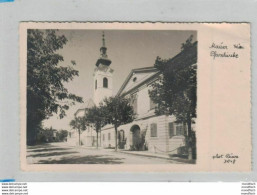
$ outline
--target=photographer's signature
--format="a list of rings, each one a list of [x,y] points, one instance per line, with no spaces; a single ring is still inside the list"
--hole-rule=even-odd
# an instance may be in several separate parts
[[[214,160],[218,160],[216,159],[222,160],[224,164],[235,164],[237,160],[239,157],[239,156],[232,153],[222,154],[218,154],[217,152],[217,154],[212,156],[213,161]]]

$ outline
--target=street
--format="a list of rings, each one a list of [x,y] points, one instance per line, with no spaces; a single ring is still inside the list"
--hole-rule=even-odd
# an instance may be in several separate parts
[[[172,160],[153,157],[140,156],[132,154],[126,154],[114,151],[114,149],[101,149],[91,148],[75,147],[69,146],[64,143],[50,143],[52,144],[47,144],[32,146],[27,146],[27,160],[28,164],[171,164],[175,163],[177,164],[183,162],[179,162]]]

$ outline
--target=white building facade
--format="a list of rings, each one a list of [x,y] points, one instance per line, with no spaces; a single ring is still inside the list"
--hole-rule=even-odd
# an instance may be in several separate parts
[[[136,119],[132,122],[118,127],[118,136],[117,141],[119,149],[130,150],[143,150],[155,153],[175,154],[182,153],[185,149],[187,130],[186,125],[174,123],[176,120],[174,116],[168,116],[164,115],[158,116],[155,113],[155,105],[149,96],[149,91],[151,88],[151,84],[159,80],[161,76],[157,69],[153,67],[145,67],[145,68],[132,69],[130,73],[119,90],[117,95],[133,99],[131,103],[136,114]],[[112,96],[112,83],[114,70],[110,68],[111,61],[107,56],[104,37],[103,34],[103,45],[100,50],[100,57],[97,61],[93,76],[94,82],[94,104],[98,106],[101,101],[106,97]],[[100,147],[107,148],[115,148],[115,130],[113,126],[109,124],[102,128],[101,131],[98,142]],[[95,146],[96,140],[94,142],[96,134],[94,130],[90,129],[83,132],[81,137],[85,136],[85,144],[89,146]],[[191,128],[194,130],[194,123]],[[76,133],[74,132],[74,138]]]
[[[131,150],[146,150],[155,153],[163,153],[176,154],[182,152],[185,145],[186,125],[175,123],[175,118],[172,116],[160,115],[162,116],[156,116],[155,111],[155,104],[151,100],[148,92],[150,89],[152,83],[157,81],[160,76],[159,72],[153,67],[146,67],[146,68],[133,69],[122,86],[117,95],[123,96],[128,98],[133,97],[133,101],[132,105],[135,113],[136,113],[136,118],[133,122],[123,125],[118,128],[118,146],[120,149]],[[102,129],[101,137],[102,147],[106,148],[109,147],[115,147],[115,130],[110,124]]]

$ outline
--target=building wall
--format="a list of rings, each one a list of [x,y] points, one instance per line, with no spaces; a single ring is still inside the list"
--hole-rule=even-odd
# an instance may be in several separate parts
[[[81,133],[80,137],[81,143],[84,146],[91,147],[96,146],[96,133],[93,128],[89,127],[87,127],[87,129]],[[77,130],[71,130],[68,134],[67,140],[67,144],[71,146],[79,146],[79,135]]]
[[[170,138],[169,137],[169,133],[168,126],[169,122],[174,122],[176,118],[172,117],[163,115],[161,116],[156,116],[143,120],[134,121],[131,123],[123,125],[118,128],[118,131],[123,130],[125,135],[126,143],[124,149],[127,150],[131,149],[132,143],[132,131],[131,131],[136,124],[140,127],[140,131],[141,133],[145,133],[145,140],[147,144],[146,144],[148,147],[148,151],[154,153],[162,153],[177,154],[179,150],[179,148],[184,146],[185,144],[185,137],[181,135],[179,136],[174,136]],[[111,147],[115,147],[115,132],[114,128],[110,128],[106,129],[102,128],[101,138],[102,145],[104,148]],[[154,123],[158,124],[157,125],[157,136],[155,137],[151,137],[151,124],[153,124]],[[111,133],[111,140],[105,139],[108,138],[108,133]],[[104,141],[103,139],[103,134],[105,137]]]
[[[175,135],[170,138],[169,131],[169,123],[174,122],[176,117],[163,115],[161,116],[156,116],[154,113],[154,109],[150,110],[150,99],[148,91],[150,87],[146,84],[140,87],[136,90],[130,92],[132,93],[126,95],[126,97],[130,97],[130,94],[136,94],[137,100],[136,110],[137,118],[131,123],[123,125],[118,128],[118,131],[123,130],[125,135],[126,143],[124,149],[128,150],[133,148],[133,135],[132,130],[137,124],[140,129],[141,136],[145,134],[145,142],[149,152],[158,153],[162,153],[177,154],[181,147],[185,146],[185,136],[181,135]],[[101,139],[103,147],[115,147],[115,132],[114,128],[108,128],[102,128],[102,134]],[[151,136],[151,124],[156,124],[157,134],[156,138]],[[111,138],[112,139],[108,140],[108,133],[111,133]],[[105,137],[103,140],[103,136]]]
[[[104,69],[96,68],[94,74],[94,102],[96,105],[100,105],[99,104],[105,97],[109,97],[113,95],[112,93],[113,85],[112,79],[113,75],[112,76],[112,71],[110,68]],[[108,88],[104,88],[103,85],[103,79],[106,78],[108,79]],[[95,87],[95,82],[97,79],[97,90]]]
[[[101,145],[104,149],[105,148],[115,147],[115,129],[113,128],[109,128],[111,129],[104,130],[101,132],[101,136],[98,138],[101,139]]]
[[[139,90],[137,94],[138,94],[138,102],[137,100],[138,106],[137,105],[138,110],[137,113],[139,116],[139,117],[144,114],[148,112],[149,112],[150,108],[150,100],[148,92],[148,88],[145,86],[143,86],[141,90]]]

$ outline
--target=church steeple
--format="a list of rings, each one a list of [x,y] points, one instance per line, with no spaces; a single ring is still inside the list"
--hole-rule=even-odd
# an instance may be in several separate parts
[[[100,49],[100,58],[97,60],[96,65],[97,67],[101,64],[105,66],[109,66],[111,64],[111,60],[109,59],[108,58],[107,51],[107,47],[105,45],[105,35],[103,31],[102,40],[102,47]]]
[[[100,56],[97,61],[96,63],[96,67],[94,69],[94,75],[93,73],[94,79],[94,86],[95,84],[94,91],[94,102],[96,106],[99,106],[100,102],[104,100],[103,99],[107,97],[107,98],[112,96],[113,82],[113,74],[114,70],[110,67],[111,61],[112,60],[108,59],[105,35],[103,31],[102,38],[102,44],[100,47]]]

